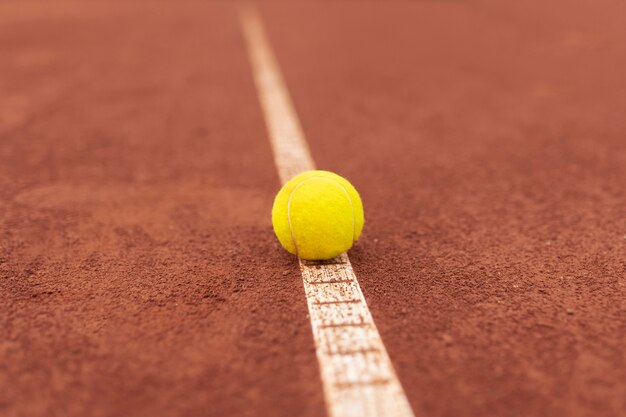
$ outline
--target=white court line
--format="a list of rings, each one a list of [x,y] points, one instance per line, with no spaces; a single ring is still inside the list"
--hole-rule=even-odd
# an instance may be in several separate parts
[[[414,416],[371,315],[347,255],[343,254],[333,260],[316,262],[300,260],[300,265],[328,412],[331,417],[409,417]],[[284,183],[297,174],[315,168],[309,149],[280,70],[263,27],[260,16],[256,10],[248,6],[240,9],[240,17],[259,98],[264,115],[280,179]]]

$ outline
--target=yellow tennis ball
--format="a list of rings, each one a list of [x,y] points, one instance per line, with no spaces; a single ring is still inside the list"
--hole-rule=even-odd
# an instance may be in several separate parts
[[[291,253],[307,260],[323,260],[333,258],[348,250],[359,237],[363,228],[364,218],[362,202],[356,189],[344,178],[328,171],[314,170],[299,174],[286,183],[276,196],[272,211],[272,221],[275,234],[284,248]]]

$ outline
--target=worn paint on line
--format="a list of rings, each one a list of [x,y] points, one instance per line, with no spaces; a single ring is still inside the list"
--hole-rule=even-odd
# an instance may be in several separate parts
[[[300,265],[328,412],[331,417],[412,417],[413,413],[374,322],[347,255],[343,254],[333,260],[320,262],[300,260]],[[266,35],[258,12],[249,6],[240,9],[240,17],[252,67],[254,78],[272,146],[276,166],[282,183],[302,172],[315,169],[314,163],[279,67]]]

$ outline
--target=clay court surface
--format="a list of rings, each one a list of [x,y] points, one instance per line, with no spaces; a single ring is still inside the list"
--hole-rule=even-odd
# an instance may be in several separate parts
[[[350,252],[351,263],[415,416],[626,416],[626,8],[622,1],[477,1],[353,1],[261,2],[258,7],[317,166],[346,176],[362,194],[366,219],[363,237]],[[10,0],[0,3],[0,416],[16,416],[326,416],[326,407],[298,262],[275,240],[269,214],[279,182],[235,3],[206,1],[44,2]]]

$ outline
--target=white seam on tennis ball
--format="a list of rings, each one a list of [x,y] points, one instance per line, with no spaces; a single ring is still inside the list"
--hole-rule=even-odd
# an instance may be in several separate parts
[[[355,236],[356,232],[356,226],[355,211],[351,196],[350,195],[346,188],[338,181],[334,179],[330,178],[329,179],[334,181],[344,192],[349,201],[352,213],[352,227],[353,231],[352,236],[352,244],[354,244],[356,240]]]
[[[347,197],[351,207],[352,213],[352,227],[353,231],[352,236],[352,243],[353,245],[356,241],[356,219],[355,210],[352,199],[349,193],[345,187],[340,183],[336,181],[338,185],[342,188]]]
[[[344,186],[338,181],[333,178],[326,177],[322,176],[313,176],[303,180],[298,183],[290,193],[288,200],[287,213],[287,218],[293,243],[296,251],[297,256],[299,252],[294,232],[292,227],[290,214],[291,206],[292,199],[295,192],[300,186],[306,183],[316,179],[322,179],[334,183],[340,187],[346,196],[350,205],[352,212],[352,227],[353,231],[352,238],[352,242],[354,245],[355,239],[356,228],[355,223],[355,213],[353,203],[351,198],[348,192]]]

